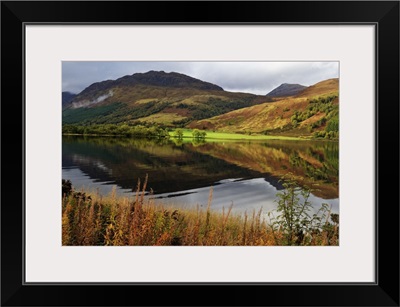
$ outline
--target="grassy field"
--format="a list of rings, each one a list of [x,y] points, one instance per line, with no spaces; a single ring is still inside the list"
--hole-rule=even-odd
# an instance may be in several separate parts
[[[288,140],[303,140],[307,138],[283,136],[263,135],[259,134],[242,134],[225,132],[209,131],[205,130],[206,134],[206,141],[231,140]],[[183,135],[183,140],[193,140],[193,134],[192,136],[193,129],[182,129]],[[174,131],[168,132],[173,139],[174,136]]]

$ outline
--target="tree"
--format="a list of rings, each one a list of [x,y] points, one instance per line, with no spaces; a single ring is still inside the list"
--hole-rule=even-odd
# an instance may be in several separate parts
[[[183,130],[179,128],[175,130],[173,136],[178,139],[181,140],[183,137]]]
[[[192,134],[193,138],[198,140],[200,139],[204,140],[206,136],[206,132],[205,131],[201,131],[198,129],[194,129],[192,132]]]
[[[335,117],[333,118],[328,122],[326,127],[325,130],[325,131],[329,132],[333,131],[334,132],[338,132],[339,130],[339,123],[338,118]]]
[[[192,134],[193,138],[198,139],[200,138],[200,131],[198,129],[194,129],[192,132]]]

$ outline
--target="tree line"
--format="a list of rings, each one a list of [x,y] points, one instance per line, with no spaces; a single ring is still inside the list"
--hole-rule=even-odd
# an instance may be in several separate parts
[[[83,125],[64,124],[62,127],[62,133],[65,134],[95,135],[101,135],[120,136],[131,137],[154,138],[169,138],[169,133],[167,128],[157,125],[146,126],[141,124],[137,125],[119,124],[105,124]]]

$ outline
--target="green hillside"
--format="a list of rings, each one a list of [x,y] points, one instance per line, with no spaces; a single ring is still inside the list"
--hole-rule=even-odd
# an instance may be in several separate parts
[[[267,134],[291,136],[309,136],[313,135],[317,137],[338,138],[339,120],[339,112],[338,79],[329,79],[316,84],[294,97],[285,98],[271,103],[266,103],[228,112],[224,114],[210,118],[192,122],[188,125],[190,128],[205,129],[230,132],[234,133],[263,134]]]

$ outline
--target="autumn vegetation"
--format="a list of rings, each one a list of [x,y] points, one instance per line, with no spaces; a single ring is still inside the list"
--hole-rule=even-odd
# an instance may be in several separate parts
[[[74,190],[71,182],[63,179],[62,212],[62,245],[126,246],[247,246],[298,245],[339,245],[339,222],[338,215],[332,214],[326,205],[321,207],[317,214],[311,215],[309,210],[311,206],[307,198],[303,202],[299,193],[309,193],[305,190],[300,191],[291,181],[285,181],[285,190],[277,195],[277,207],[276,212],[270,212],[274,217],[267,221],[261,209],[240,215],[232,213],[232,205],[218,212],[212,210],[212,187],[210,191],[207,207],[203,209],[198,206],[188,209],[176,208],[155,203],[146,191],[147,183],[147,177],[142,184],[139,179],[136,192],[132,198],[116,196],[115,190],[108,196]]]
[[[102,135],[155,138],[165,138],[172,134],[177,139],[185,138],[185,134],[179,136],[179,131],[192,130],[197,130],[210,136],[210,132],[246,135],[265,135],[277,137],[293,137],[297,138],[339,140],[339,88],[338,79],[327,79],[307,88],[297,95],[293,96],[274,98],[241,93],[232,93],[219,90],[204,90],[181,88],[161,88],[152,86],[136,85],[131,89],[115,89],[114,94],[105,101],[97,105],[77,108],[69,107],[63,109],[63,134]],[[202,136],[198,137],[194,136],[195,139],[206,139]]]

